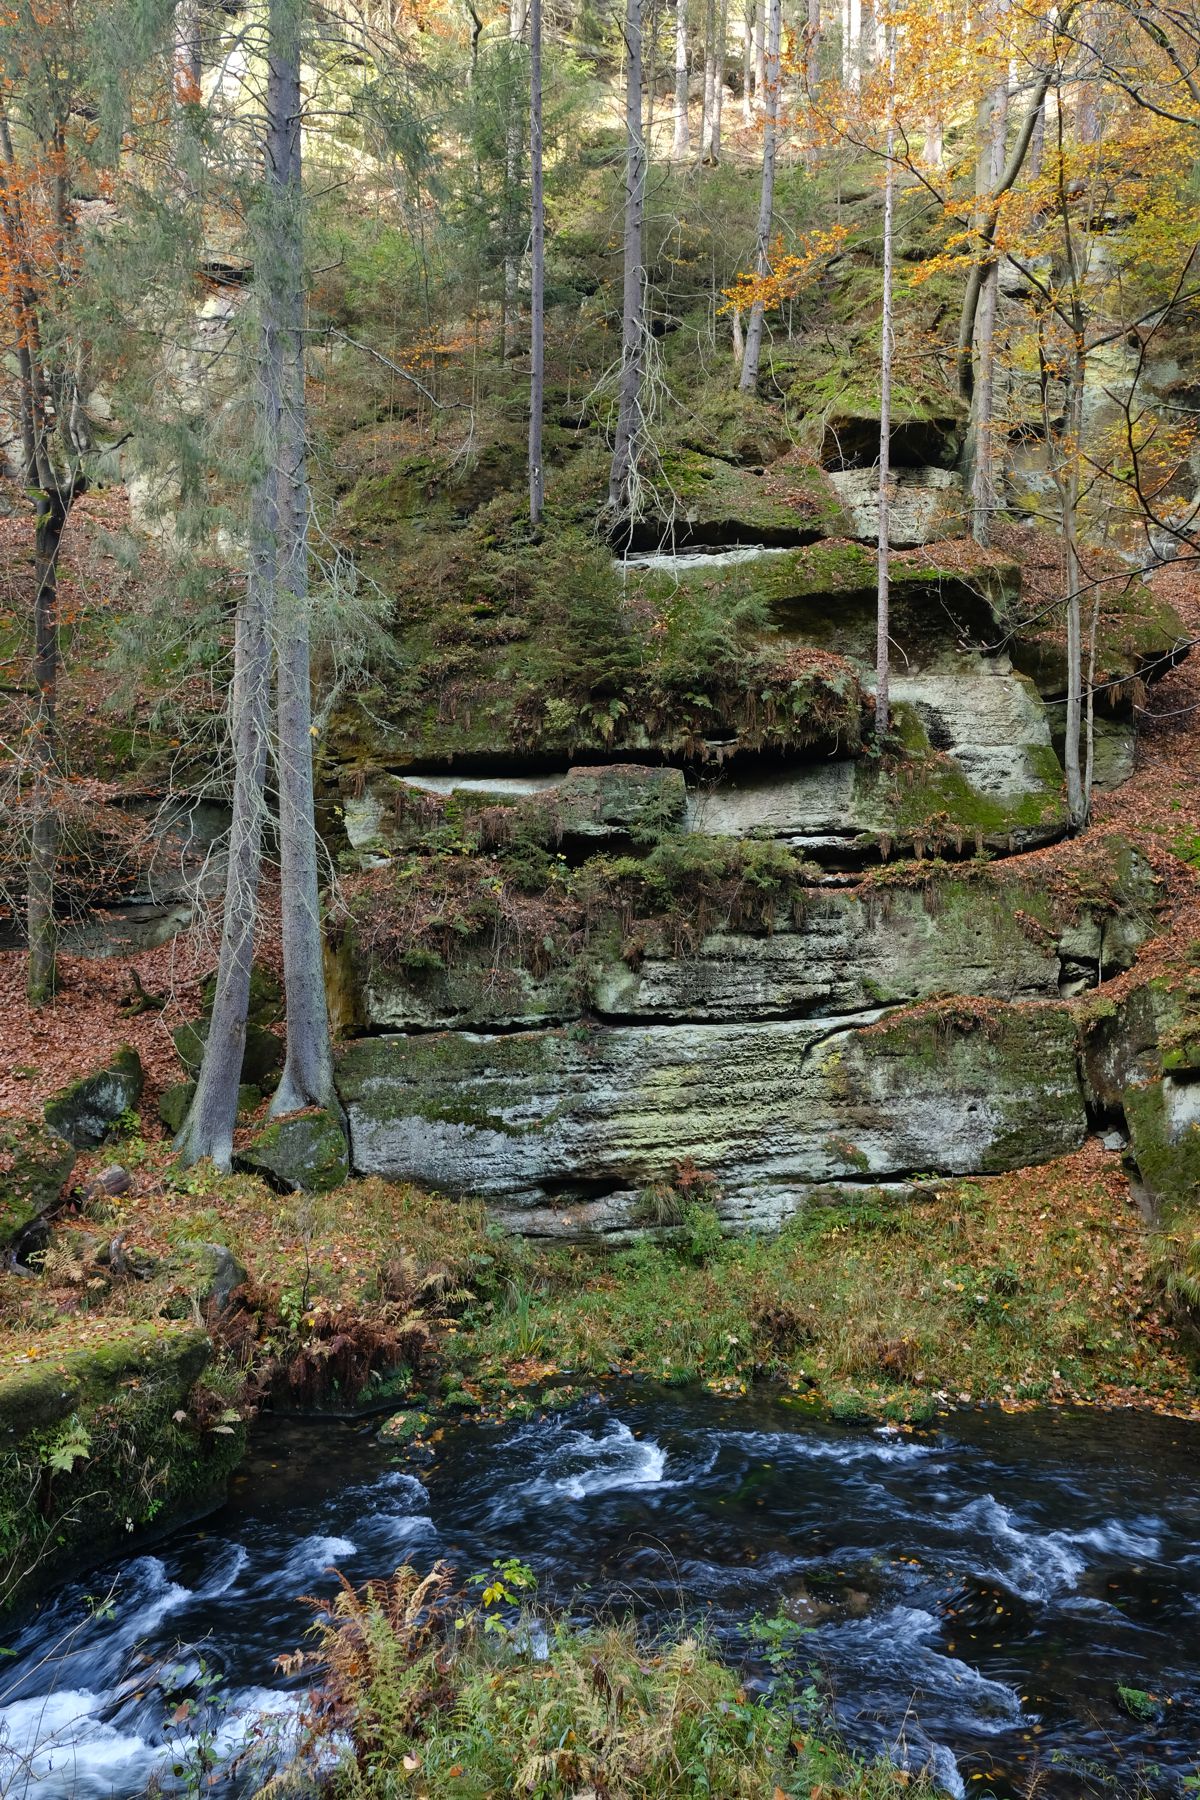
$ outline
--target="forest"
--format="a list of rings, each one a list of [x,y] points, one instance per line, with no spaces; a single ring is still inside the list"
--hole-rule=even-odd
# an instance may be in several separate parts
[[[571,1800],[882,1800],[919,1795],[1165,1800],[1200,1788],[1200,356],[1200,11],[1166,0],[505,0],[0,0],[0,1797],[191,1795]]]

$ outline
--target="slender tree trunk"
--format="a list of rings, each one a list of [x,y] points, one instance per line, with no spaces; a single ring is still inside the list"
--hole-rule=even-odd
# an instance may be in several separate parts
[[[705,20],[704,63],[700,153],[701,163],[711,161],[712,134],[715,99],[717,16],[716,11],[716,0],[707,0]]]
[[[756,0],[754,27],[754,96],[756,109],[761,113],[765,110],[767,85],[766,16],[771,0]]]
[[[964,458],[964,478],[968,480],[972,505],[972,531],[977,543],[987,546],[997,503],[995,476],[996,453],[994,423],[995,383],[995,332],[998,296],[998,260],[992,255],[982,268],[979,300],[974,329],[975,374]],[[1007,69],[984,97],[978,112],[978,152],[976,180],[981,216],[986,219],[1004,171],[1008,100]]]
[[[530,21],[530,162],[531,184],[531,363],[529,445],[528,455],[531,526],[537,527],[541,520],[544,490],[542,443],[544,399],[544,216],[542,114],[542,0],[531,0]],[[686,104],[684,122],[686,132]]]
[[[57,985],[57,927],[55,915],[55,892],[60,833],[55,786],[58,765],[56,732],[57,688],[60,658],[57,581],[59,555],[68,509],[57,486],[35,494],[35,579],[33,684],[35,696],[30,751],[33,766],[31,835],[27,874],[26,920],[28,941],[27,996],[31,1004],[39,1007],[52,997]]]
[[[307,530],[309,509],[303,319],[303,204],[301,159],[300,24],[301,0],[270,0],[269,16],[272,41],[268,71],[268,185],[274,190],[282,378],[282,399],[277,467],[278,591],[276,624],[277,738],[283,960],[287,1006],[287,1039],[284,1071],[270,1107],[273,1115],[316,1104],[341,1114],[335,1090],[324,972],[317,841],[314,816]]]
[[[202,58],[199,0],[180,0],[175,16],[175,97],[178,104],[197,103],[201,94]]]
[[[1079,556],[1078,517],[1083,396],[1086,365],[1081,343],[1082,325],[1080,321],[1076,348],[1072,356],[1067,405],[1065,452],[1067,463],[1062,489],[1062,527],[1066,553],[1068,594],[1066,607],[1068,679],[1064,765],[1066,774],[1068,810],[1073,828],[1079,829],[1087,821],[1089,798],[1080,765],[1083,660],[1082,653],[1081,600],[1083,577]]]
[[[265,775],[268,761],[272,616],[276,581],[275,484],[267,470],[255,484],[251,505],[254,533],[246,590],[237,613],[231,705],[234,788],[222,934],[214,1002],[196,1093],[175,1145],[185,1165],[208,1156],[219,1169],[229,1170],[245,1041],[261,867]],[[263,319],[263,365],[259,379],[260,431],[269,421],[263,417],[263,405],[278,397],[278,357],[268,320]]]
[[[626,48],[626,154],[623,257],[622,355],[618,391],[618,415],[609,483],[609,505],[617,514],[628,515],[633,512],[640,416],[644,321],[643,229],[646,175],[646,149],[643,128],[642,91],[642,23],[641,0],[626,0],[625,40]]]
[[[941,115],[931,114],[927,119],[922,148],[922,161],[925,167],[936,170],[944,166],[944,128]]]
[[[845,85],[851,92],[858,93],[861,87],[862,57],[861,50],[862,28],[862,0],[847,0],[847,26],[845,52]]]
[[[779,89],[780,0],[767,0],[769,13],[768,36],[768,57],[763,147],[762,182],[756,248],[755,267],[758,274],[765,275],[769,270],[775,167],[777,114]],[[761,302],[755,302],[750,311],[739,387],[741,392],[753,392],[757,384],[763,332],[764,310]]]
[[[753,122],[753,57],[755,8],[747,5],[743,20],[742,118],[743,126],[748,128]]]
[[[1047,97],[1043,96],[1036,112],[1028,153],[1028,172],[1030,180],[1036,182],[1041,176],[1044,159]]]
[[[689,148],[689,80],[687,34],[687,0],[676,0],[675,7],[674,70],[674,124],[672,150],[673,157],[678,160],[686,158]]]
[[[714,82],[709,153],[709,160],[714,166],[720,162],[722,117],[725,85],[727,42],[728,0],[718,0],[714,60]]]
[[[894,333],[892,288],[895,187],[895,112],[894,99],[895,41],[893,28],[888,34],[888,74],[889,84],[886,147],[883,237],[879,476],[875,734],[880,743],[887,736],[890,723],[889,675],[890,671],[890,438]]]
[[[815,94],[820,82],[821,6],[821,0],[807,0],[805,59],[805,83],[809,95]]]
[[[510,67],[509,92],[510,115],[506,137],[505,168],[505,230],[506,246],[504,268],[502,351],[505,360],[517,352],[520,288],[520,254],[514,242],[520,215],[517,192],[520,176],[522,135],[516,104],[515,68]],[[508,0],[508,34],[511,58],[514,62],[524,32],[527,0]]]

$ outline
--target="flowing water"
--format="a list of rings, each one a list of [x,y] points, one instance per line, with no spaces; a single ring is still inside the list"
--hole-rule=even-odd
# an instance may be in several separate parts
[[[111,1605],[103,1573],[67,1590],[9,1638],[16,1655],[1,1665],[0,1793],[11,1797],[134,1796],[166,1759],[188,1761],[190,1722],[170,1723],[181,1695],[218,1681],[209,1718],[219,1754],[232,1755],[265,1711],[284,1737],[296,1703],[272,1659],[299,1644],[310,1615],[296,1597],[331,1590],[333,1565],[355,1581],[445,1554],[465,1573],[511,1553],[534,1564],[543,1600],[569,1601],[579,1611],[628,1606],[659,1626],[703,1616],[727,1654],[755,1662],[743,1628],[756,1611],[810,1622],[799,1664],[819,1671],[848,1738],[932,1766],[946,1792],[1019,1794],[1036,1768],[1048,1795],[1131,1790],[1140,1771],[1153,1792],[1174,1793],[1200,1759],[1200,1427],[1136,1414],[954,1414],[930,1434],[836,1426],[775,1402],[633,1387],[533,1423],[455,1426],[424,1482],[404,1470],[366,1424],[264,1420],[226,1508],[114,1570]],[[1139,1725],[1117,1703],[1120,1684],[1159,1696],[1162,1717]]]

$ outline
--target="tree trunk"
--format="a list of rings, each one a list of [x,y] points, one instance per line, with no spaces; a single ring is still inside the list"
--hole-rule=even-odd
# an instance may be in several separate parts
[[[530,25],[530,162],[531,184],[531,368],[529,446],[528,451],[531,526],[540,525],[544,492],[542,441],[544,398],[544,216],[542,114],[542,0],[531,0]],[[686,52],[685,48],[684,93],[685,100],[684,125],[686,133]],[[681,12],[686,0],[679,0]]]
[[[821,4],[821,0],[807,0],[805,60],[805,82],[809,95],[815,94],[820,82]]]
[[[743,19],[742,119],[743,126],[748,128],[753,122],[753,77],[754,25],[755,7],[751,5],[746,8]]]
[[[700,151],[701,163],[711,161],[712,132],[715,101],[717,21],[716,0],[707,0],[705,20],[704,65]]]
[[[175,1146],[186,1165],[208,1156],[219,1170],[231,1167],[233,1134],[244,1050],[260,878],[265,776],[268,759],[272,615],[275,586],[275,485],[267,472],[256,482],[251,502],[255,533],[245,594],[239,606],[236,625],[231,715],[234,764],[234,790],[222,933],[214,1003],[196,1092]],[[261,427],[263,406],[278,378],[278,358],[265,320],[259,402]]]
[[[894,97],[895,41],[893,28],[888,31],[888,77],[889,81],[883,230],[879,474],[875,731],[877,742],[882,743],[888,733],[890,722],[889,674],[890,668],[890,437],[894,324],[892,299],[895,178],[895,114]]]
[[[861,79],[862,0],[847,0],[846,21],[846,40],[844,56],[844,81],[847,88],[856,93],[860,91]]]
[[[1080,450],[1084,383],[1086,368],[1080,321],[1068,384],[1065,451],[1068,460],[1062,487],[1062,528],[1066,551],[1068,595],[1066,605],[1068,678],[1064,764],[1066,776],[1068,811],[1073,828],[1079,829],[1086,823],[1090,797],[1084,785],[1080,762],[1083,669],[1081,615],[1082,571],[1079,556],[1078,531],[1078,509],[1080,486]]]
[[[278,592],[276,622],[277,739],[276,754],[279,800],[282,942],[287,1010],[286,1066],[270,1107],[273,1116],[315,1104],[340,1113],[335,1087],[324,974],[317,843],[314,818],[307,529],[309,509],[303,319],[303,202],[301,172],[300,0],[269,0],[271,41],[267,87],[268,185],[272,190],[277,229],[271,264],[277,270],[282,380],[277,463]]]
[[[57,926],[55,916],[55,888],[60,833],[55,788],[57,769],[56,714],[60,655],[57,595],[58,559],[68,511],[58,487],[35,491],[35,577],[33,682],[36,709],[32,723],[30,751],[33,766],[32,817],[28,863],[26,915],[28,943],[27,996],[31,1004],[39,1007],[52,997],[57,985]]]
[[[937,170],[944,166],[944,127],[941,115],[930,115],[927,121],[922,146],[922,161],[925,167]]]
[[[618,390],[618,415],[609,483],[609,506],[620,515],[629,516],[633,512],[640,414],[644,319],[643,225],[646,172],[646,155],[642,111],[642,25],[641,0],[626,0],[626,162],[623,249],[623,301],[621,365]]]
[[[769,15],[768,34],[768,58],[763,148],[762,181],[756,247],[755,268],[759,275],[767,274],[769,269],[775,166],[776,132],[779,86],[780,0],[768,0]],[[739,388],[743,392],[753,392],[757,385],[764,321],[764,307],[757,301],[750,310]]]
[[[766,13],[771,0],[756,0],[754,28],[754,96],[756,109],[761,113],[765,110],[767,82],[766,69]]]
[[[510,66],[508,92],[510,115],[506,136],[504,204],[505,249],[502,328],[502,354],[506,360],[517,351],[520,286],[520,256],[514,244],[519,214],[517,189],[520,175],[522,133],[516,107],[515,67]],[[516,51],[524,32],[527,0],[508,0],[508,34],[511,58],[515,64]]]
[[[992,522],[996,509],[994,404],[995,398],[995,331],[998,296],[998,260],[992,255],[982,267],[974,334],[975,373],[964,455],[964,478],[971,493],[973,538],[982,546],[989,544]],[[979,107],[976,187],[982,218],[986,218],[1004,173],[1008,99],[1008,71],[989,89]]]
[[[718,0],[716,28],[716,42],[714,54],[714,82],[709,152],[708,161],[715,166],[720,161],[722,116],[725,85],[727,42],[728,0]]]
[[[672,154],[675,159],[685,159],[688,153],[690,140],[689,125],[689,81],[687,35],[687,0],[676,0],[675,16],[674,71],[675,76],[674,97],[674,124]]]

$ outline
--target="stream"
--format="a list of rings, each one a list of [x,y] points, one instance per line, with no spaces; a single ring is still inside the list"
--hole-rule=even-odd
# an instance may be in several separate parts
[[[187,1755],[190,1724],[170,1725],[180,1693],[216,1681],[209,1717],[219,1753],[232,1756],[264,1712],[275,1722],[257,1733],[286,1737],[297,1701],[272,1660],[299,1645],[312,1616],[297,1596],[331,1591],[334,1564],[355,1582],[444,1554],[465,1574],[511,1553],[534,1565],[542,1601],[569,1602],[577,1612],[631,1607],[652,1626],[702,1617],[724,1651],[765,1679],[742,1627],[781,1606],[814,1629],[801,1641],[796,1673],[816,1670],[850,1742],[931,1766],[946,1793],[1019,1795],[1037,1770],[1040,1795],[1129,1792],[1140,1774],[1146,1793],[1174,1794],[1200,1758],[1200,1425],[1136,1414],[959,1412],[928,1433],[834,1425],[777,1399],[722,1400],[702,1391],[625,1387],[530,1423],[453,1425],[422,1482],[373,1436],[376,1424],[262,1419],[225,1508],[116,1568],[69,1587],[10,1635],[0,1678],[0,1791],[7,1799],[141,1795],[151,1775]],[[1161,1717],[1139,1724],[1117,1702],[1119,1684],[1158,1696]],[[263,1763],[225,1781],[225,1792],[253,1791]]]

